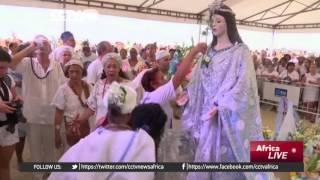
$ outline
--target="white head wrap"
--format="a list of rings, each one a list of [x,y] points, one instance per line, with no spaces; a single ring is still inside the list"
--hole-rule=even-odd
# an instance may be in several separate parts
[[[137,103],[137,94],[135,90],[130,87],[123,85],[120,84],[116,82],[113,82],[109,88],[106,95],[103,100],[104,104],[108,109],[109,104],[113,104],[117,106],[121,109],[121,113],[123,114],[127,114],[131,113],[134,108],[136,107]]]
[[[62,58],[64,57],[62,57],[64,52],[67,51],[71,53],[73,57],[74,51],[74,49],[73,48],[69,46],[64,45],[59,47],[58,47],[55,49],[54,50],[51,54],[50,57],[51,59],[59,62],[62,62]]]
[[[72,59],[63,66],[66,67],[73,65],[77,65],[81,67],[83,70],[84,68],[83,63],[80,61],[76,59]]]
[[[109,53],[104,56],[103,55],[102,62],[103,67],[105,66],[108,61],[112,59],[116,60],[116,61],[121,69],[122,65],[122,61],[120,55],[119,55],[116,53],[112,53],[114,52],[110,53]]]
[[[170,57],[170,53],[168,51],[164,50],[161,50],[157,52],[156,55],[156,60],[158,61],[165,57]]]

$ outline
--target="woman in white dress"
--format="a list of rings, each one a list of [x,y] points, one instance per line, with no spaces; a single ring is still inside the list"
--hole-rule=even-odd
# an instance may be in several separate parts
[[[71,146],[78,142],[80,138],[86,136],[89,132],[89,125],[87,121],[84,121],[81,125],[74,121],[81,112],[87,107],[86,102],[90,94],[91,89],[92,89],[90,85],[81,79],[84,75],[84,70],[82,62],[77,60],[72,60],[65,64],[66,75],[69,79],[67,82],[60,86],[55,95],[52,101],[51,105],[56,108],[55,119],[55,145],[57,149],[60,149],[62,145],[62,151],[64,152]]]
[[[105,120],[105,116],[107,112],[107,108],[105,107],[103,103],[103,99],[110,86],[113,82],[117,82],[121,84],[128,85],[131,83],[127,80],[124,74],[121,69],[122,65],[122,61],[120,56],[118,54],[114,53],[109,53],[103,57],[102,62],[103,68],[103,73],[100,80],[98,80],[93,89],[87,102],[88,107],[84,109],[84,111],[80,114],[79,119],[79,121],[85,121],[91,117],[91,116],[95,115],[95,123],[93,124],[97,125],[101,123],[100,122]]]
[[[160,138],[161,131],[165,123],[165,114],[159,106],[153,105],[146,105],[138,107],[132,112],[137,102],[137,97],[135,90],[127,86],[114,82],[109,88],[105,100],[108,111],[107,117],[108,115],[109,124],[104,127],[100,127],[69,149],[58,162],[145,162],[155,162],[156,160],[155,144],[152,138],[147,132],[153,132],[156,138]],[[154,172],[63,172],[61,173],[52,173],[48,180],[132,180],[153,180],[154,176]],[[149,119],[143,117],[143,113],[152,114],[155,115]],[[130,124],[131,111],[133,119],[132,123],[134,126],[135,131],[127,124]]]
[[[320,76],[317,72],[317,67],[314,63],[310,65],[310,73],[305,74],[304,79],[303,77],[302,81],[305,85],[305,87],[303,91],[303,99],[304,107],[306,107],[308,111],[315,112],[313,113],[317,112],[318,103],[319,99],[319,89],[320,85],[319,80],[320,80]],[[310,121],[314,122],[315,120],[315,115],[311,115],[313,116],[309,116],[310,120]]]

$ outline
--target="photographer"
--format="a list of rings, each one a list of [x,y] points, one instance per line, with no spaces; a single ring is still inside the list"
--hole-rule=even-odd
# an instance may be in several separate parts
[[[0,50],[0,179],[10,179],[10,172],[9,170],[10,166],[9,164],[15,148],[15,144],[19,141],[18,133],[16,129],[16,125],[18,122],[17,114],[17,110],[14,106],[14,101],[15,97],[14,88],[15,85],[13,79],[7,75],[8,66],[11,61],[11,57],[8,53],[1,49]]]
[[[26,120],[22,113],[22,109],[20,109],[19,116],[19,121],[16,128],[17,128],[18,133],[19,137],[19,142],[17,143],[15,148],[18,165],[20,165],[23,161],[23,155],[25,143],[26,136],[27,130],[27,125]],[[15,88],[17,96],[18,99],[19,97],[22,101],[22,74],[18,73],[11,69],[8,69],[8,73],[13,79],[15,83]],[[30,43],[28,41],[27,43],[23,43],[19,45],[15,53],[16,54],[20,52],[29,46],[30,46]],[[26,56],[30,58],[34,57],[34,53],[30,53],[30,54]],[[13,56],[14,54],[10,55]]]

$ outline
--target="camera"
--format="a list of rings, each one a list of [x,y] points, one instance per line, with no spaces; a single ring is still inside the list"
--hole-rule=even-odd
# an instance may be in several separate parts
[[[19,52],[28,47],[29,45],[30,47],[30,43],[24,43],[18,46],[18,52]]]
[[[22,106],[23,106],[21,101],[15,101],[13,102],[9,104],[7,104],[11,107],[17,109],[12,113],[8,113],[6,114],[8,123],[8,125],[6,129],[9,132],[13,134],[15,131],[15,126],[23,116],[22,115],[22,110],[21,112]]]
[[[43,42],[39,41],[35,42],[35,43],[37,47],[38,48],[43,48],[44,46]]]
[[[11,103],[9,103],[9,106],[18,110],[19,108],[20,110],[23,106],[23,105],[21,101],[14,101]]]

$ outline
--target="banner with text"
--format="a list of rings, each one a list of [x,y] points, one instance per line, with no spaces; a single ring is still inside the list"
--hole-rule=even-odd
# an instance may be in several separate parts
[[[80,162],[82,163],[22,163],[20,169],[24,172],[187,172],[206,172],[248,172],[290,172],[294,171],[299,172],[303,172],[304,168],[304,163],[86,163]]]

